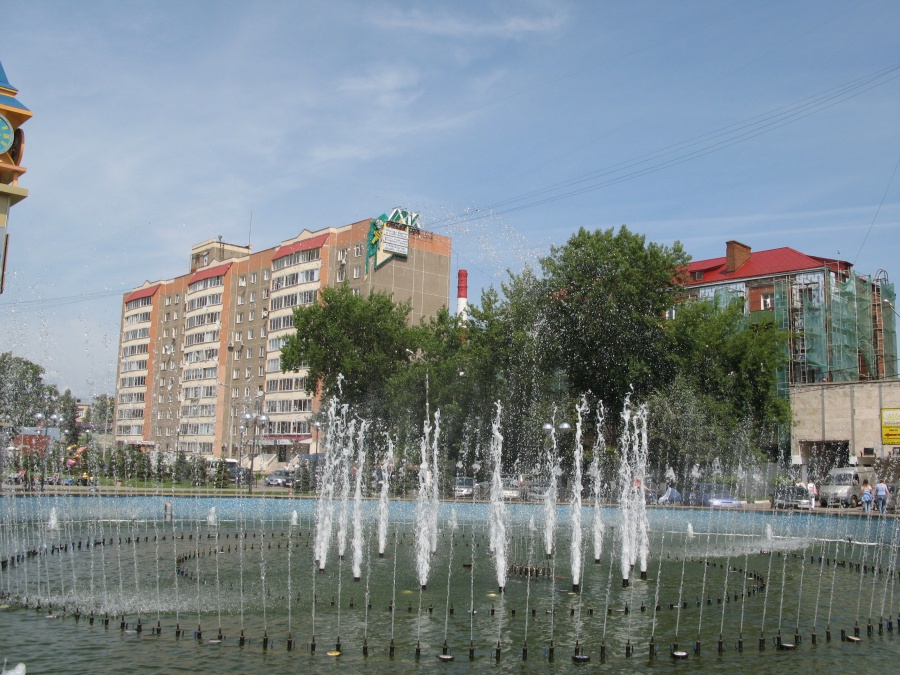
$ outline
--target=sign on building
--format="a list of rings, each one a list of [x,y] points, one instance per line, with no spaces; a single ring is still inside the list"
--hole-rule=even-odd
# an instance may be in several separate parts
[[[882,445],[900,445],[900,408],[882,408],[881,414]]]

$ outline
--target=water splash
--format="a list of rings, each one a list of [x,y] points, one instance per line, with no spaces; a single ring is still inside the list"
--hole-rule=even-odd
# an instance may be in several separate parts
[[[389,497],[390,481],[394,460],[393,443],[389,436],[386,438],[387,446],[381,465],[381,486],[379,498],[378,541],[378,552],[380,557],[384,557],[385,552],[387,535],[389,514]]]
[[[580,588],[583,556],[582,545],[582,500],[583,480],[582,476],[583,450],[582,443],[583,417],[589,409],[586,398],[584,395],[576,409],[577,416],[573,464],[574,472],[572,487],[571,506],[571,528],[570,543],[572,582],[573,590]]]
[[[496,414],[492,424],[492,433],[490,449],[490,456],[493,471],[491,485],[489,526],[490,542],[490,548],[494,559],[498,589],[502,592],[506,585],[507,565],[507,556],[506,551],[507,543],[505,505],[503,500],[501,471],[502,461],[503,437],[500,432],[500,423],[502,408],[499,400],[496,404]]]

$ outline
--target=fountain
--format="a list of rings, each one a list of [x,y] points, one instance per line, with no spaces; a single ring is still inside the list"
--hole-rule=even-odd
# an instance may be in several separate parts
[[[99,655],[137,670],[186,668],[235,672],[257,667],[322,671],[324,659],[339,659],[343,666],[385,672],[421,666],[462,668],[490,663],[501,672],[543,671],[563,653],[574,664],[599,662],[618,669],[693,660],[695,671],[722,667],[764,673],[807,668],[811,662],[858,664],[855,644],[866,642],[865,666],[890,671],[896,655],[899,526],[895,518],[838,513],[647,506],[643,491],[647,471],[646,408],[626,406],[619,448],[622,460],[615,487],[619,504],[604,503],[596,439],[587,472],[573,471],[569,503],[533,504],[504,498],[502,491],[503,436],[500,432],[501,406],[497,405],[485,451],[491,486],[489,501],[440,502],[439,413],[425,423],[419,447],[418,492],[414,499],[389,499],[395,456],[389,437],[381,450],[372,449],[371,427],[331,401],[318,499],[178,494],[161,490],[118,494],[54,492],[0,496],[0,624],[7,657],[37,670],[55,670],[62,652],[71,671],[94,669]],[[583,399],[577,410],[573,455],[580,468],[589,408]],[[379,457],[381,488],[367,499],[362,476],[372,474],[371,455]],[[568,518],[568,527],[552,530],[547,558],[547,512]],[[54,650],[32,647],[52,622]],[[559,456],[551,433],[545,467],[558,467]],[[343,540],[350,539],[350,565],[342,564]],[[583,566],[589,554],[597,564]]]

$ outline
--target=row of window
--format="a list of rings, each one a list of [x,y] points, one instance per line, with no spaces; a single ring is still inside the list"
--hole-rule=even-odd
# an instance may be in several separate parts
[[[123,343],[131,340],[145,338],[149,337],[149,327],[145,327],[143,328],[133,329],[125,332],[123,335]]]
[[[293,315],[288,315],[277,317],[270,319],[269,324],[269,328],[270,332],[285,329],[293,328]]]
[[[130,376],[120,378],[120,388],[141,387],[146,386],[146,376]]]
[[[197,368],[185,370],[183,380],[185,381],[189,381],[205,379],[212,379],[216,378],[217,372],[217,367],[208,367],[206,368]]]
[[[143,419],[144,413],[144,408],[117,408],[117,419],[123,420],[136,419]]]
[[[185,363],[193,363],[210,360],[217,360],[219,352],[218,348],[206,348],[184,353],[184,359]]]
[[[296,252],[290,255],[279,258],[273,261],[272,266],[274,272],[294,265],[315,261],[320,259],[320,249],[315,249],[306,250]]]
[[[315,303],[317,296],[317,290],[309,290],[295,293],[291,293],[273,298],[271,302],[271,310],[274,311],[284,308],[288,308],[301,305],[309,305]]]
[[[123,404],[137,402],[144,402],[145,398],[145,392],[124,392],[119,395],[118,403]]]
[[[266,389],[268,393],[292,391],[305,391],[306,387],[306,377],[286,377],[288,378],[272,379],[266,383]]]
[[[346,269],[342,267],[337,269],[337,282],[344,282],[347,278]],[[362,265],[355,265],[352,270],[352,279],[359,279],[362,275]]]
[[[136,355],[149,353],[149,343],[142,343],[144,344],[131,345],[123,347],[122,353],[122,357],[125,358]]]
[[[134,310],[143,307],[152,306],[152,296],[146,296],[126,303],[126,312]]]
[[[220,287],[224,285],[224,277],[221,275],[215,277],[211,277],[197,281],[189,285],[188,292],[192,294],[210,288]],[[176,305],[178,301],[178,297],[176,294]]]
[[[267,427],[266,434],[310,434],[310,424],[308,420],[286,420],[284,421],[270,421]]]
[[[191,346],[195,344],[201,344],[211,342],[219,342],[219,330],[217,329],[202,332],[194,333],[186,336],[185,341],[185,346]],[[173,338],[178,336],[173,334]]]
[[[138,436],[142,435],[143,431],[143,424],[136,424],[134,425],[116,425],[116,435],[121,436],[133,435]]]
[[[266,400],[266,412],[271,414],[280,413],[312,412],[312,399],[308,398],[302,398],[300,399],[272,400]]]
[[[150,320],[151,314],[148,310],[147,312],[142,312],[126,316],[125,323],[126,326],[133,325],[137,323],[149,322]]]
[[[220,292],[191,299],[187,304],[186,311],[193,311],[208,306],[218,305],[222,304],[222,293]]]
[[[214,398],[216,395],[215,385],[206,385],[200,386],[196,385],[194,386],[188,386],[183,388],[182,392],[185,399],[204,398]]]
[[[191,405],[185,405],[181,406],[181,417],[187,418],[190,417],[209,417],[215,415],[215,404],[193,404]]]
[[[184,423],[180,425],[180,431],[181,435],[212,435],[214,432],[214,423]]]
[[[218,323],[220,319],[220,311],[216,311],[189,317],[186,322],[186,329],[190,329],[199,326]]]
[[[142,360],[130,361],[126,361],[122,363],[121,373],[130,372],[147,369],[147,358]]]
[[[272,291],[276,291],[285,288],[292,287],[300,284],[317,282],[319,279],[319,268],[310,269],[292,272],[279,277],[274,278],[272,284]]]

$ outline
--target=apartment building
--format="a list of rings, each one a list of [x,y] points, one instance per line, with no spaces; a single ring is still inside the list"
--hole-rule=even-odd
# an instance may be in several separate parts
[[[281,347],[293,330],[293,309],[316,302],[322,287],[346,284],[358,295],[378,291],[412,304],[411,322],[433,315],[449,302],[451,239],[418,229],[417,215],[396,208],[389,216],[316,231],[306,230],[274,247],[254,253],[251,248],[211,239],[191,247],[190,273],[171,280],[147,282],[124,296],[117,378],[116,441],[168,452],[238,457],[248,438],[241,421],[246,413],[267,416],[261,443],[283,458],[310,449],[312,417],[317,410],[316,398],[306,392],[306,371],[281,372]]]
[[[779,394],[787,398],[789,386],[817,383],[870,381],[897,378],[897,355],[895,293],[885,271],[880,271],[873,277],[856,275],[849,262],[805,254],[787,247],[755,252],[741,242],[728,241],[725,257],[690,262],[685,271],[685,286],[690,296],[724,303],[740,300],[751,320],[770,315],[779,327],[790,330],[789,363],[778,374]]]

